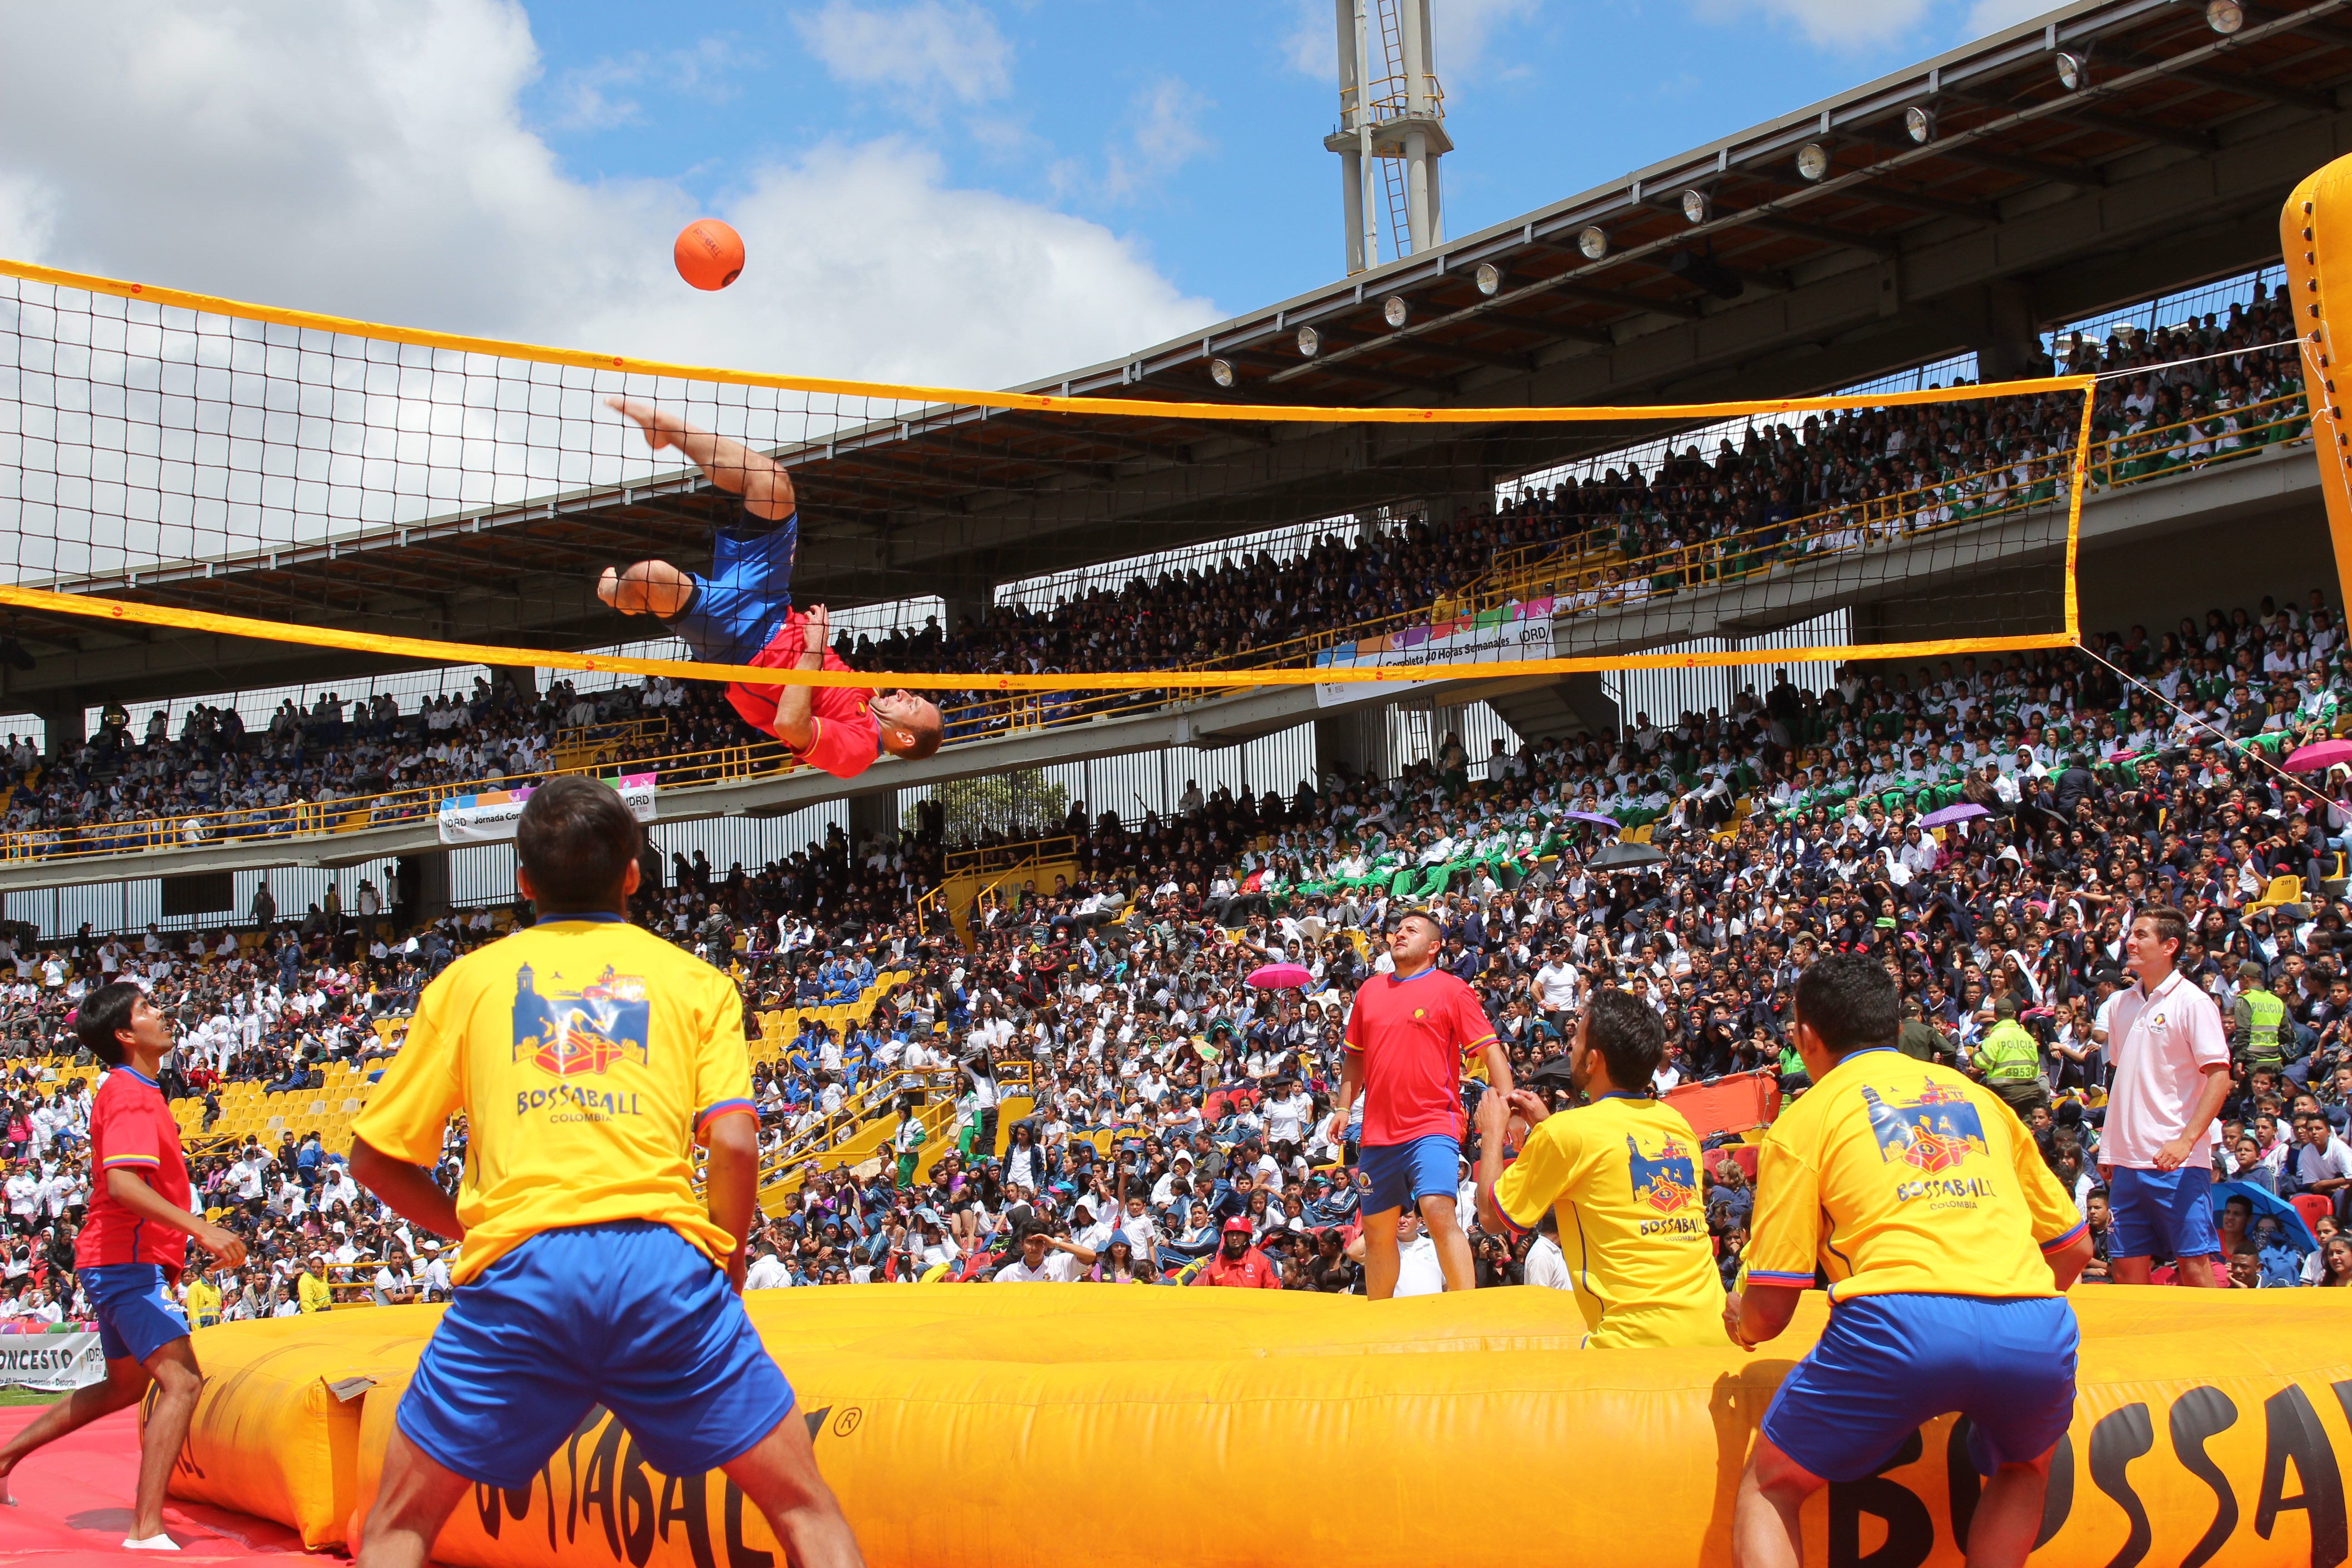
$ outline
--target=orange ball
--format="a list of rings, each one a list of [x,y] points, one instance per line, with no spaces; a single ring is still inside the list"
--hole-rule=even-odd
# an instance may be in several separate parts
[[[725,289],[740,276],[746,258],[741,238],[730,225],[715,219],[698,219],[680,231],[674,247],[675,262],[679,275],[695,289],[711,291]]]

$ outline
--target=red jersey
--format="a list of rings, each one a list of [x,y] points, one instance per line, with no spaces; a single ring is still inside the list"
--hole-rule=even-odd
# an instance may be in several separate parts
[[[146,1262],[162,1266],[168,1279],[176,1280],[185,1258],[187,1236],[139,1216],[110,1195],[107,1174],[117,1167],[135,1172],[165,1201],[185,1213],[190,1210],[191,1188],[177,1127],[169,1106],[157,1083],[126,1066],[111,1068],[94,1100],[89,1119],[91,1186],[86,1221],[76,1241],[76,1268]]]
[[[1496,1037],[1473,989],[1459,978],[1433,965],[1407,980],[1379,974],[1359,988],[1346,1027],[1345,1047],[1361,1058],[1363,1105],[1362,1146],[1386,1147],[1436,1134],[1460,1139],[1464,1131],[1459,1086],[1465,1064]]]
[[[794,753],[802,760],[840,778],[856,777],[876,761],[880,752],[879,726],[871,710],[872,690],[853,687],[819,687],[812,689],[812,721],[815,732],[808,751]],[[744,719],[762,733],[775,734],[775,710],[784,687],[730,684],[727,689],[730,703]],[[804,652],[806,618],[797,609],[787,616],[780,629],[751,664],[757,668],[790,668]],[[829,671],[848,671],[852,668],[828,647],[822,667]]]
[[[1228,1262],[1220,1251],[1212,1255],[1195,1275],[1192,1283],[1198,1286],[1272,1289],[1283,1289],[1278,1271],[1268,1258],[1253,1246],[1245,1251],[1238,1261]]]

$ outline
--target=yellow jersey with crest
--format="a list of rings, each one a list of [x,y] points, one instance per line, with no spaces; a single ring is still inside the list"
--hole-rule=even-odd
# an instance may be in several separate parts
[[[1754,1283],[1808,1286],[1824,1270],[1832,1302],[1859,1295],[1906,1292],[2004,1298],[2049,1297],[2059,1294],[2044,1256],[2084,1232],[2085,1223],[2023,1125],[1999,1098],[1953,1069],[1918,1061],[1887,1046],[1849,1053],[1779,1117],[1761,1147],[1745,1278]]]
[[[465,1284],[513,1247],[544,1230],[638,1218],[666,1225],[722,1265],[739,1242],[711,1222],[693,1185],[692,1148],[717,1117],[753,1110],[740,1000],[733,982],[707,963],[615,916],[562,917],[523,930],[457,961],[425,989],[404,1046],[352,1127],[355,1135],[383,1153],[425,1167],[440,1159],[445,1124],[457,1110],[467,1114],[467,1151],[456,1209],[467,1234],[453,1282]]]
[[[1698,1182],[1699,1141],[1681,1113],[1648,1097],[1612,1093],[1583,1108],[1554,1113],[1532,1129],[1524,1150],[1496,1184],[1495,1199],[1507,1219],[1523,1229],[1534,1229],[1547,1206],[1556,1211],[1560,1246],[1575,1297],[1587,1322],[1589,1348],[1721,1345],[1725,1296],[1713,1252]]]

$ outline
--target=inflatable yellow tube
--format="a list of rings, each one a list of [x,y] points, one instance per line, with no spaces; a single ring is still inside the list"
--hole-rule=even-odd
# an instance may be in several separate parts
[[[1662,1564],[1727,1563],[1732,1489],[1764,1405],[1825,1319],[1813,1295],[1787,1337],[1765,1351],[1576,1351],[1581,1321],[1559,1293],[1522,1288],[1384,1303],[1291,1293],[1036,1286],[934,1289],[865,1286],[755,1293],[751,1314],[796,1386],[821,1460],[876,1568],[1031,1563],[1233,1565],[1328,1562],[1367,1568],[1633,1558]],[[2074,1296],[2084,1330],[2077,1418],[2053,1469],[2042,1561],[2071,1564],[2335,1564],[2347,1560],[2345,1464],[2352,1451],[2352,1294],[2092,1288]],[[210,1379],[174,1490],[295,1524],[313,1545],[341,1540],[341,1520],[372,1499],[394,1408],[438,1310],[382,1309],[203,1331],[196,1342]],[[625,1563],[631,1568],[782,1568],[773,1537],[719,1476],[662,1477],[600,1411],[524,1491],[478,1490],[441,1537],[435,1556],[455,1565]],[[1958,1563],[1976,1484],[1946,1420],[1929,1425],[1880,1476],[1821,1494],[1806,1521],[1811,1562],[1885,1568]],[[372,1384],[348,1404],[329,1388],[357,1377]]]
[[[2331,162],[2301,182],[2281,209],[2281,240],[2326,507],[2341,586],[2352,593],[2352,426],[2344,419],[2346,395],[2352,387],[2352,154]]]

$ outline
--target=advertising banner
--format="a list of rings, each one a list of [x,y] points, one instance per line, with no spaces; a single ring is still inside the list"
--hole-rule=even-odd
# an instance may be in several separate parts
[[[439,840],[447,845],[473,845],[512,841],[515,837],[517,821],[532,790],[528,788],[451,796],[441,801],[437,820]],[[625,775],[602,781],[614,788],[640,823],[656,820],[656,774]]]
[[[1553,656],[1552,615],[1554,601],[1549,598],[1524,603],[1516,601],[1476,616],[1426,625],[1340,645],[1317,655],[1318,668],[1355,668],[1546,658]],[[1421,683],[1410,681],[1317,684],[1318,706],[1405,694]]]
[[[0,1386],[15,1386],[64,1393],[105,1380],[106,1369],[100,1334],[92,1330],[77,1331],[0,1335]]]

